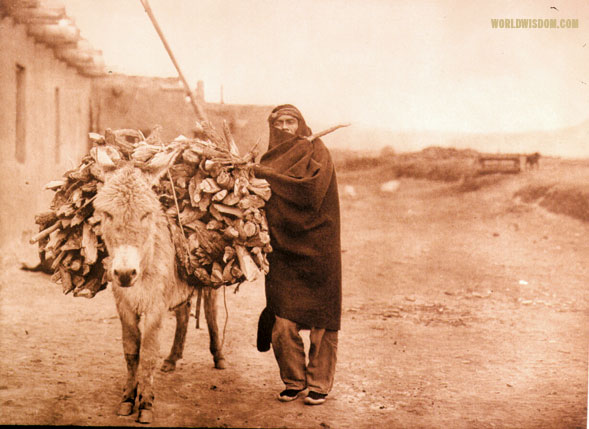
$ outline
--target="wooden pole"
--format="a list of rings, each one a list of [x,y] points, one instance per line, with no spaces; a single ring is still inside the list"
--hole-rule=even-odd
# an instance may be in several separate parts
[[[194,95],[181,70],[167,42],[159,25],[156,20],[152,10],[149,5],[148,0],[139,0],[142,4],[162,42],[170,58],[178,73],[179,77],[183,84],[186,92],[191,102],[194,111],[199,121],[205,121],[207,120],[205,112],[200,105],[195,99]]]
[[[348,124],[340,124],[329,128],[320,132],[313,134],[310,136],[306,137],[307,140],[311,142],[318,138],[319,138],[328,134],[341,128],[350,126],[349,122]]]

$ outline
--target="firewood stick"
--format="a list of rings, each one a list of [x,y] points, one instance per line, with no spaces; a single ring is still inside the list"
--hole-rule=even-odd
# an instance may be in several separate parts
[[[51,266],[51,270],[56,271],[56,269],[60,266],[61,262],[64,258],[65,257],[67,252],[65,251],[61,251],[57,257],[54,260]]]
[[[46,237],[59,228],[61,224],[60,222],[56,222],[56,223],[40,232],[35,235],[29,240],[30,244],[33,244]]]
[[[229,146],[229,149],[232,155],[239,157],[239,150],[235,142],[231,132],[228,125],[226,121],[224,119],[223,124],[223,130],[225,138]]]
[[[39,231],[42,231],[42,229],[46,228],[51,225],[55,223],[57,221],[57,217],[54,211],[50,211],[44,212],[39,214],[35,216],[35,223],[39,225],[40,226]]]
[[[54,190],[66,184],[66,181],[64,180],[55,180],[50,182],[45,185],[45,189],[50,190]]]
[[[236,245],[235,248],[241,270],[245,276],[248,281],[252,281],[256,279],[260,272],[257,266],[249,253],[246,248],[240,245]]]
[[[248,154],[251,154],[252,160],[254,159],[258,152],[259,147],[261,140],[261,138],[258,138],[258,139],[254,145],[248,150]]]
[[[202,287],[198,289],[198,293],[197,298],[195,312],[196,325],[196,329],[200,329],[200,314],[202,298],[203,291]]]

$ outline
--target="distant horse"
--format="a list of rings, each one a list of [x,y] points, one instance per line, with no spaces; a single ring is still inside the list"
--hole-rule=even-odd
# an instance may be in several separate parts
[[[539,160],[541,156],[540,153],[536,152],[534,153],[526,156],[526,168],[529,169],[535,168],[539,168]]]
[[[152,421],[154,396],[153,380],[160,348],[159,335],[163,318],[168,310],[174,309],[176,317],[176,330],[172,348],[161,369],[166,372],[174,370],[177,360],[182,357],[189,316],[190,301],[195,289],[179,277],[176,264],[175,249],[167,219],[151,185],[155,179],[130,165],[105,173],[105,184],[99,189],[94,202],[95,214],[101,221],[101,235],[106,245],[110,260],[109,273],[117,309],[122,326],[122,339],[127,368],[127,378],[118,415],[132,415],[137,396],[139,412],[137,422],[148,423]],[[205,288],[203,293],[206,318],[210,336],[210,348],[216,368],[225,368],[216,319],[216,290]],[[140,319],[144,319],[141,333],[139,325]]]

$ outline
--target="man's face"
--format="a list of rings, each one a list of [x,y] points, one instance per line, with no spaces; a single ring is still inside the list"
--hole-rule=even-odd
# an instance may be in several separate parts
[[[276,128],[289,133],[295,135],[298,128],[298,119],[290,115],[281,115],[273,122],[273,126]]]

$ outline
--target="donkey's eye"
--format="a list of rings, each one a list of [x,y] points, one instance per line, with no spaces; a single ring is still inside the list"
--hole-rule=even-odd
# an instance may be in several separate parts
[[[148,213],[144,213],[141,217],[140,220],[143,221],[147,219],[148,219],[151,214],[150,212],[146,212]]]

